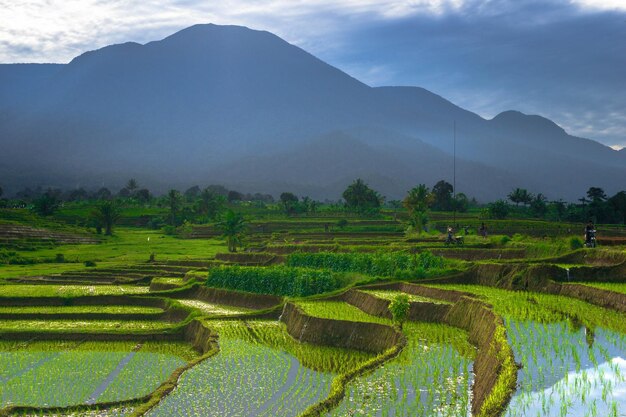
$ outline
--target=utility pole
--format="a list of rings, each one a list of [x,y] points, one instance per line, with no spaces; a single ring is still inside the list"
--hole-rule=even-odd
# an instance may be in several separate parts
[[[454,121],[453,128],[453,185],[453,223],[457,228],[456,221],[456,209],[457,211],[456,202],[456,121]]]

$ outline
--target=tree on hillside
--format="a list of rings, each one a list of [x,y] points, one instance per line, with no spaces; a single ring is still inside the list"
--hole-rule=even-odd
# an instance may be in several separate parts
[[[236,252],[238,246],[242,245],[247,225],[247,224],[242,214],[236,213],[232,210],[227,210],[220,221],[216,225],[218,229],[222,231],[222,237],[226,239],[229,252]]]
[[[194,185],[186,190],[184,193],[185,198],[190,202],[194,201],[200,194],[201,192],[200,188],[198,185]]]
[[[202,192],[198,201],[196,205],[196,214],[198,214],[206,217],[207,219],[212,220],[216,219],[221,211],[225,202],[225,197],[214,192],[207,186]]]
[[[290,192],[283,192],[280,196],[280,204],[283,210],[287,216],[294,214],[298,209],[299,201],[298,197],[294,194]]]
[[[608,200],[609,204],[613,209],[619,222],[626,225],[626,191],[620,191]]]
[[[49,216],[53,214],[57,211],[61,204],[61,201],[59,197],[60,192],[57,190],[48,189],[47,191],[33,201],[33,211],[34,211],[41,216]]]
[[[169,208],[169,224],[175,227],[177,220],[177,216],[181,208],[182,198],[180,192],[172,188],[167,195],[167,204]]]
[[[362,179],[358,178],[353,183],[349,185],[343,193],[342,196],[346,202],[346,207],[350,210],[363,214],[372,214],[378,212],[382,202],[382,198],[379,193],[369,187]]]
[[[508,199],[517,205],[518,207],[520,202],[525,205],[530,204],[533,198],[533,195],[529,193],[526,189],[517,188],[507,195]]]
[[[590,187],[586,193],[591,203],[596,202],[604,201],[608,198],[607,197],[603,189],[598,187]]]
[[[232,190],[228,192],[227,196],[228,202],[242,201],[244,196],[239,192]]]
[[[403,206],[407,209],[409,216],[409,222],[412,227],[415,228],[418,233],[421,233],[428,221],[428,210],[433,200],[433,195],[425,184],[420,184],[409,191],[403,201]]]
[[[463,193],[459,193],[452,199],[453,209],[454,209],[459,212],[463,213],[467,211],[470,203],[468,197]]]
[[[130,179],[129,179],[125,187],[130,193],[131,195],[134,194],[135,190],[137,190],[139,186],[137,181],[133,178],[132,178]]]
[[[137,190],[135,193],[135,198],[141,203],[145,204],[149,203],[152,198],[152,196],[149,190],[145,188],[144,188]]]
[[[102,202],[93,209],[90,215],[92,219],[96,222],[96,230],[101,231],[103,227],[106,235],[113,235],[113,228],[115,224],[121,217],[121,213],[114,201],[108,200]]]
[[[453,185],[443,180],[438,181],[432,189],[433,201],[432,206],[433,210],[445,211],[449,211],[453,210]]]
[[[488,209],[489,217],[493,219],[504,219],[508,216],[509,212],[509,205],[503,200],[498,200],[493,202],[488,205]]]
[[[547,199],[542,193],[538,193],[532,200],[530,204],[530,208],[532,212],[535,217],[541,218],[545,217],[548,208],[546,203]]]
[[[107,188],[106,187],[102,187],[96,192],[92,195],[92,198],[99,200],[106,200],[111,199],[112,195],[111,191]]]

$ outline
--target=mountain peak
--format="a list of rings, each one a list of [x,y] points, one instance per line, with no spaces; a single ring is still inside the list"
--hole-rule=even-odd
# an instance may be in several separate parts
[[[513,128],[522,128],[528,132],[533,131],[531,132],[536,134],[542,132],[552,134],[566,134],[565,130],[552,121],[544,117],[536,115],[528,115],[519,111],[513,110],[508,110],[500,113],[490,121],[500,126],[505,126]]]

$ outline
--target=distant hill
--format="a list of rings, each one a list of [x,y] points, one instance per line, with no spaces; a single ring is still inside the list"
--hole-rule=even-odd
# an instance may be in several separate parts
[[[336,199],[349,181],[359,176],[369,180],[388,198],[399,198],[412,186],[422,182],[432,186],[438,179],[452,180],[453,122],[457,127],[457,191],[485,200],[503,197],[512,187],[523,187],[556,198],[577,199],[591,186],[602,186],[609,194],[625,188],[626,155],[591,140],[573,137],[548,119],[512,111],[504,112],[488,121],[420,87],[370,87],[270,33],[234,26],[196,25],[149,44],[126,43],[84,53],[66,65],[0,65],[0,134],[3,150],[0,154],[0,177],[7,192],[26,185],[61,186],[120,184],[133,175],[143,184],[162,190],[168,187],[222,182],[232,187],[276,194],[287,189],[296,193]]]

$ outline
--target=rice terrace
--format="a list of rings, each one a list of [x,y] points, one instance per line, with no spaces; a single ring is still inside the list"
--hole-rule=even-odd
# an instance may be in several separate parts
[[[278,203],[261,204],[215,198],[225,210],[218,221],[168,225],[194,198],[171,194],[180,200],[180,211],[172,212],[165,196],[143,205],[133,198],[117,198],[110,234],[98,234],[102,211],[112,203],[89,200],[67,202],[45,217],[25,208],[1,209],[0,322],[0,387],[2,416],[621,416],[626,408],[626,319],[626,252],[622,245],[626,232],[623,226],[601,225],[597,248],[583,248],[580,223],[532,219],[521,208],[504,220],[484,219],[495,206],[456,213],[429,210],[429,230],[418,232],[410,225],[410,206],[363,212],[328,204],[291,213],[285,197]],[[446,243],[446,228],[453,215],[462,226],[459,245]]]
[[[220,1],[0,0],[0,417],[626,417],[626,10],[626,0],[236,0]]]

